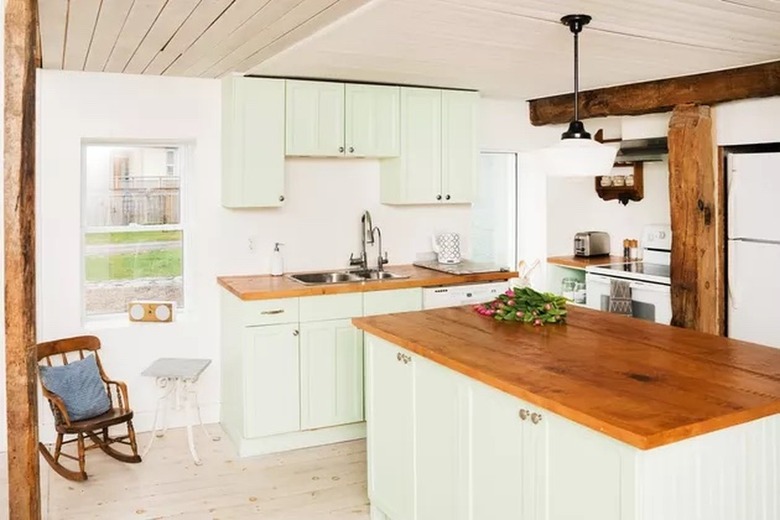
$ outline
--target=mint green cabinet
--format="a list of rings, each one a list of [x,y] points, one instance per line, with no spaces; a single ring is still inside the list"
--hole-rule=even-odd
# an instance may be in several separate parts
[[[473,92],[401,87],[401,157],[382,161],[381,170],[380,200],[386,204],[455,204],[470,203],[473,197],[476,178],[478,154],[477,129],[477,112],[479,96]]]
[[[332,320],[312,323],[302,323],[300,329],[301,428],[305,430],[363,421],[363,333],[351,325],[350,320]]]
[[[286,80],[286,154],[292,156],[340,157],[344,155],[344,115],[345,87],[344,83]]]
[[[346,156],[363,157],[393,157],[399,155],[400,147],[400,87],[394,86],[346,84],[345,91],[345,121],[344,138],[345,152]]]
[[[405,351],[388,343],[369,336],[366,350],[368,379],[366,384],[368,471],[368,493],[372,503],[393,520],[410,520],[414,519],[415,489],[416,483],[414,461],[414,377],[415,359]]]
[[[300,430],[299,353],[298,324],[267,325],[244,328],[243,352],[244,424],[244,437],[255,438],[296,431]]]
[[[479,144],[477,139],[479,94],[475,92],[443,90],[442,95],[442,191],[445,203],[467,203],[472,201],[475,193],[476,174],[478,170],[478,152]]]
[[[231,76],[222,80],[222,187],[221,200],[223,206],[231,208],[281,206],[284,201],[284,172],[285,148],[284,125],[285,81],[277,79],[249,78]]]

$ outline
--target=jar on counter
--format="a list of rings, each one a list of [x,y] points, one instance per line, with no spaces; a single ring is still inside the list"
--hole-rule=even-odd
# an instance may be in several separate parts
[[[575,298],[575,289],[577,281],[576,279],[568,278],[564,278],[561,283],[561,295],[565,298],[573,301]]]
[[[575,283],[574,294],[574,302],[578,304],[586,304],[587,295],[586,286],[585,282],[579,281]]]

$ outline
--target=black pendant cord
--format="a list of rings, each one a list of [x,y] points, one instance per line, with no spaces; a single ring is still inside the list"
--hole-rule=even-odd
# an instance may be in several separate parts
[[[579,46],[578,44],[579,32],[575,32],[574,35],[574,121],[579,121],[579,92],[578,94],[579,86]]]

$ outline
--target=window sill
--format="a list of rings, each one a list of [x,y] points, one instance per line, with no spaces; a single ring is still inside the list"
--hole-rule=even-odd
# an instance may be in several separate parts
[[[128,329],[137,327],[173,325],[177,323],[188,323],[193,321],[190,314],[183,310],[177,310],[173,321],[169,322],[134,322],[130,321],[126,313],[113,314],[87,318],[84,324],[84,328],[88,331],[113,330],[120,329]]]

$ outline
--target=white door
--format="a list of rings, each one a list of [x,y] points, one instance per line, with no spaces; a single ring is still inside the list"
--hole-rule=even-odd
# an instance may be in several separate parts
[[[468,438],[469,432],[468,411],[468,380],[449,369],[419,357],[415,362],[415,435],[417,488],[416,493],[416,519],[421,520],[431,519],[466,520],[468,499]]]
[[[504,519],[509,520],[523,520],[528,518],[523,492],[524,486],[523,479],[525,462],[523,440],[523,421],[519,415],[523,407],[520,401],[497,390],[478,383],[472,383],[471,391],[472,428],[470,442],[471,465],[470,472],[470,516],[472,520]]]
[[[414,520],[414,474],[414,364],[416,360],[407,352],[385,341],[366,335],[367,379],[367,434],[369,499],[392,520]]]
[[[780,266],[780,244],[772,244],[729,240],[728,285],[729,304],[728,309],[728,337],[780,348],[780,328],[777,323],[780,318],[780,304],[777,296],[780,292],[780,279],[771,267]]]
[[[246,327],[244,331],[243,355],[245,438],[253,438],[300,430],[299,356],[297,324]]]
[[[729,154],[728,159],[728,239],[754,239],[780,242],[780,206],[777,202],[777,197],[780,192],[780,153],[766,153],[762,154]]]
[[[312,429],[363,421],[363,333],[352,326],[350,320],[334,320],[301,324],[300,335],[301,411],[301,429]]]

